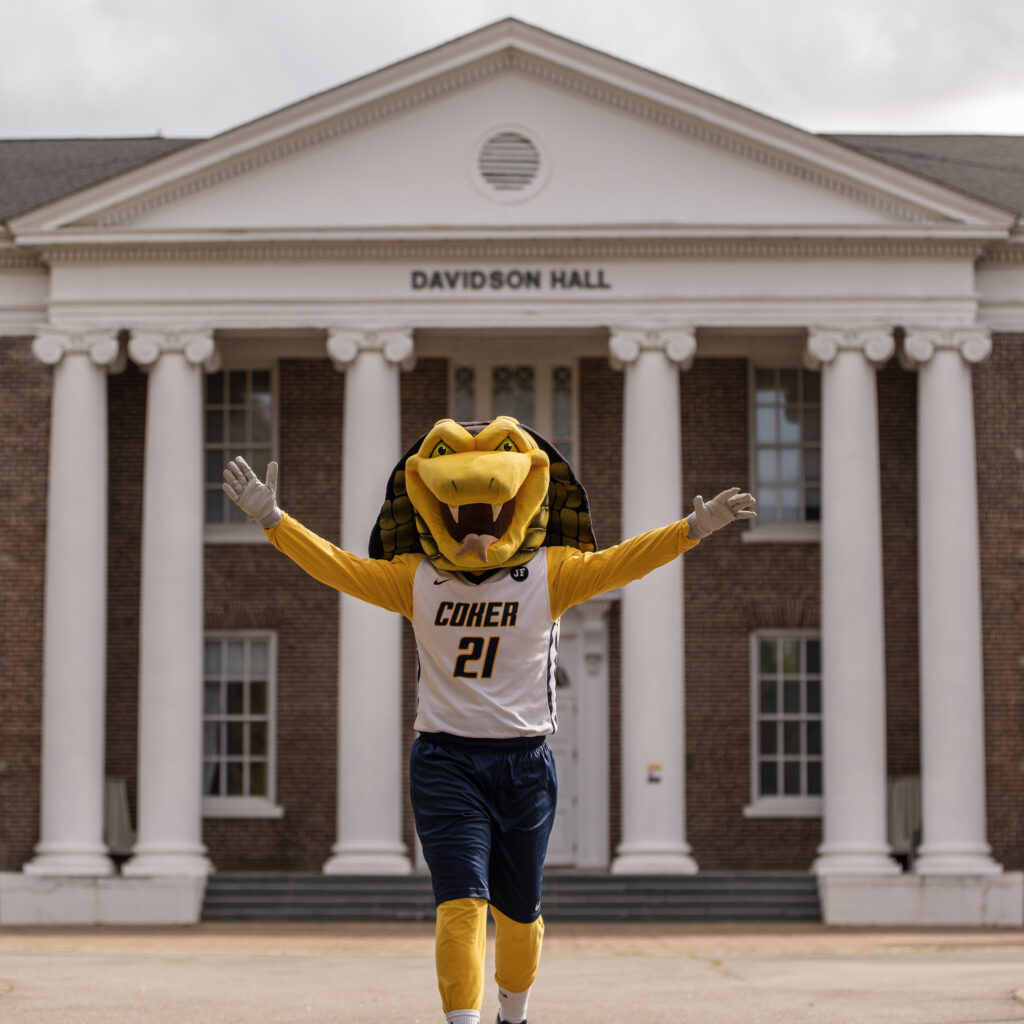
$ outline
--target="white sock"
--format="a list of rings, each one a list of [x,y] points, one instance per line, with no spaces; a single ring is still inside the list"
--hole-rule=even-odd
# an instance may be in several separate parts
[[[499,997],[499,1017],[502,1022],[509,1022],[509,1024],[521,1024],[525,1021],[530,988],[517,994],[499,987],[498,991]]]
[[[447,1024],[480,1024],[480,1013],[476,1010],[455,1010],[446,1014],[446,1020]]]

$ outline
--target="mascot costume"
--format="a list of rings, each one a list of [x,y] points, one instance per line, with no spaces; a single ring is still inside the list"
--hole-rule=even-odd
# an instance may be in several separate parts
[[[478,1024],[483,999],[487,910],[495,920],[495,978],[499,991],[499,1021],[525,1022],[528,996],[538,970],[544,926],[540,915],[542,869],[555,811],[557,785],[553,757],[545,738],[556,730],[555,663],[560,616],[570,607],[638,578],[672,560],[727,523],[753,516],[754,498],[732,487],[705,504],[698,495],[688,518],[600,551],[596,548],[586,495],[565,459],[548,442],[509,416],[484,424],[439,420],[393,471],[366,558],[338,549],[281,511],[276,502],[277,464],[271,463],[264,484],[239,457],[225,469],[225,493],[263,527],[272,544],[323,584],[405,616],[413,625],[418,653],[418,701],[410,768],[410,788],[416,828],[430,872],[437,910],[435,966],[447,1024]]]

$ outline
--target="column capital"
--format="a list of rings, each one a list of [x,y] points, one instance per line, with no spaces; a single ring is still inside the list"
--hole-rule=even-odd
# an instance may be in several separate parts
[[[639,358],[643,351],[661,351],[670,362],[687,371],[691,366],[696,352],[695,329],[689,325],[665,328],[611,328],[609,340],[610,359],[614,368],[620,369]]]
[[[406,370],[412,369],[415,363],[414,346],[411,328],[392,328],[361,330],[346,328],[329,328],[327,336],[327,351],[336,369],[342,371],[363,352],[370,351],[379,352],[390,363],[399,365]]]
[[[94,364],[114,368],[120,354],[119,330],[115,328],[67,328],[46,324],[37,329],[32,345],[33,356],[46,365],[56,365],[69,353],[87,354]]]
[[[208,371],[215,371],[220,366],[212,329],[179,330],[139,329],[133,330],[128,346],[128,353],[133,362],[143,368],[151,367],[164,353],[181,354],[192,365],[201,365]]]
[[[989,357],[992,347],[990,330],[980,326],[935,328],[907,327],[903,346],[902,361],[910,370],[931,360],[937,350],[957,350],[967,363],[978,363]]]
[[[863,352],[866,358],[879,368],[891,358],[895,350],[895,344],[892,327],[866,325],[862,326],[817,326],[809,328],[805,362],[809,369],[819,369],[822,365],[832,362],[842,350],[857,350]]]

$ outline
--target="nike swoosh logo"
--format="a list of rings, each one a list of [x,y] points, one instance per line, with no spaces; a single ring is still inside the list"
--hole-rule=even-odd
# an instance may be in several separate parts
[[[451,581],[447,579],[436,579],[433,581],[433,585],[437,586],[446,583]]]

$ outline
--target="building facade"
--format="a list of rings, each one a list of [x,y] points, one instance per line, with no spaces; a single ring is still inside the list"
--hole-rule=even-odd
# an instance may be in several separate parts
[[[0,252],[0,356],[5,460],[0,830],[0,920],[192,920],[210,870],[305,870],[374,875],[422,870],[408,806],[406,764],[415,705],[414,644],[402,621],[319,586],[277,554],[219,491],[227,458],[281,463],[280,504],[319,534],[362,554],[393,463],[436,419],[516,415],[565,451],[588,490],[601,546],[684,516],[693,497],[739,483],[759,497],[759,518],[709,539],[674,565],[564,616],[555,747],[562,793],[549,867],[627,874],[764,869],[815,870],[828,921],[1021,923],[1024,820],[1021,558],[1024,374],[1024,185],[1007,158],[1024,140],[924,140],[911,150],[879,139],[819,137],[509,19],[210,139],[0,142],[7,166]],[[997,146],[1002,162],[967,159],[971,147]]]

